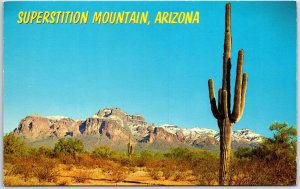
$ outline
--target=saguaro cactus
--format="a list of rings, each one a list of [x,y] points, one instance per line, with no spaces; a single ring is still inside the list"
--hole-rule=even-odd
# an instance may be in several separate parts
[[[219,179],[219,185],[228,185],[228,175],[230,164],[230,160],[232,132],[232,127],[235,123],[239,121],[243,113],[245,102],[245,97],[248,77],[246,73],[243,73],[242,67],[243,65],[243,58],[244,54],[243,50],[239,50],[238,57],[236,75],[235,91],[234,96],[234,103],[232,113],[230,110],[231,104],[230,81],[231,59],[231,47],[232,43],[231,32],[231,5],[226,3],[225,34],[224,46],[223,61],[223,73],[222,88],[219,89],[218,94],[218,104],[217,106],[214,91],[214,83],[212,79],[208,79],[209,91],[209,95],[212,113],[217,120],[220,132],[220,156]]]
[[[133,145],[131,143],[131,135],[129,135],[129,141],[127,145],[127,151],[129,158],[131,158],[133,153]]]

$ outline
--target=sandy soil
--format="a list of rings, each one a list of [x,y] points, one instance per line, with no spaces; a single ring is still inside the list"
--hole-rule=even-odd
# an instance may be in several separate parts
[[[10,174],[8,170],[4,169],[4,182],[5,186],[45,185],[108,185],[112,186],[119,185],[129,186],[136,185],[150,185],[173,186],[196,185],[195,178],[190,174],[186,174],[186,177],[177,180],[173,177],[166,179],[162,176],[162,173],[157,174],[160,176],[156,179],[153,179],[150,175],[146,168],[141,167],[136,167],[130,170],[126,173],[119,173],[118,172],[119,176],[110,172],[100,169],[101,168],[88,169],[84,167],[77,167],[70,165],[59,164],[57,168],[58,172],[55,181],[49,182],[39,182],[37,178],[30,178],[26,181],[19,175],[14,175]],[[120,181],[116,180],[120,177]]]

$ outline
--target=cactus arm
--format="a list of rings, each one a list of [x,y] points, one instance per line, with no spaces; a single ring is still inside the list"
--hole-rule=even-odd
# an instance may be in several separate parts
[[[127,146],[127,152],[129,156],[130,154],[130,143],[128,143]]]
[[[230,117],[233,122],[235,123],[239,119],[241,112],[241,101],[242,83],[243,61],[243,57],[244,53],[243,50],[240,50],[238,54],[238,58],[236,74],[235,92],[234,99],[234,104],[232,113]]]
[[[216,105],[216,101],[214,93],[214,83],[212,79],[210,79],[208,80],[209,92],[209,96],[210,100],[211,108],[213,114],[216,119],[220,119],[221,117],[221,115]]]
[[[241,105],[240,112],[241,112],[239,118],[240,119],[244,111],[245,102],[246,94],[248,80],[248,76],[247,73],[244,73],[243,76],[242,86],[241,99],[241,103],[240,107]]]
[[[224,90],[222,92],[222,97],[223,101],[222,99],[222,105],[225,119],[226,118],[228,118],[228,111],[227,104],[228,106],[227,97],[227,92],[228,91]]]
[[[222,101],[222,88],[220,88],[218,92],[218,110],[220,113],[221,116],[223,114]]]
[[[131,144],[130,149],[130,154],[133,154],[133,146]]]
[[[231,73],[231,60],[229,57],[227,64],[227,86],[226,90],[227,94],[227,110],[230,115],[231,110],[230,112],[231,106],[231,83],[230,81],[231,75],[230,71]]]

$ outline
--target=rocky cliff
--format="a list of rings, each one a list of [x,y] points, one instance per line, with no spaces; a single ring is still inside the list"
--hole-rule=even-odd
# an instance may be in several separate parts
[[[28,116],[21,120],[19,125],[13,132],[31,143],[38,145],[41,144],[46,144],[53,145],[59,138],[66,137],[74,137],[82,139],[89,149],[96,145],[107,144],[118,149],[125,149],[130,135],[131,135],[132,142],[141,149],[152,148],[158,150],[170,147],[181,146],[201,148],[216,148],[219,144],[219,134],[216,130],[201,128],[183,128],[173,125],[166,124],[159,126],[146,122],[143,116],[137,114],[135,115],[130,115],[122,111],[118,108],[106,108],[99,111],[92,116],[84,120],[74,120],[70,118],[61,116],[53,116],[43,117],[39,115],[34,115]],[[248,129],[233,131],[233,147],[242,146],[252,146],[262,141],[263,137],[260,135],[255,133]]]

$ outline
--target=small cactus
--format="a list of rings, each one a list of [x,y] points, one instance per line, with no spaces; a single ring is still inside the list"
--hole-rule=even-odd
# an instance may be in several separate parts
[[[129,158],[131,158],[133,153],[133,144],[131,144],[131,135],[129,135],[129,141],[127,145],[127,151]]]

